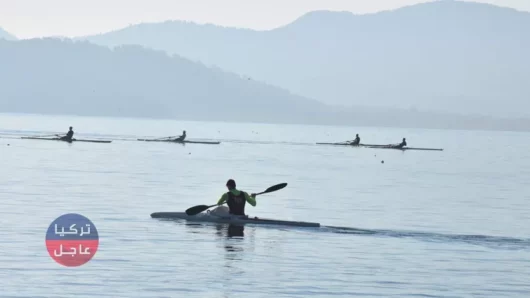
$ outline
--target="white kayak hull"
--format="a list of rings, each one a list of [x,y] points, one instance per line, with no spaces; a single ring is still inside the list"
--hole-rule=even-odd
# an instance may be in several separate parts
[[[443,149],[435,148],[424,148],[404,147],[399,147],[391,145],[374,145],[364,144],[354,145],[347,143],[315,143],[318,145],[328,145],[343,146],[356,147],[360,147],[378,149],[386,149],[403,150],[401,151],[410,150],[415,150],[434,151],[443,151]]]
[[[107,140],[92,140],[74,139],[70,140],[72,141],[63,140],[59,138],[51,138],[33,137],[21,137],[21,139],[26,139],[41,140],[60,141],[72,143],[73,142],[83,142],[102,143],[110,143],[113,141]]]
[[[151,214],[151,218],[174,219],[181,219],[189,221],[200,222],[204,222],[221,223],[241,225],[247,224],[270,225],[292,226],[303,227],[320,227],[319,223],[308,222],[292,221],[288,221],[271,219],[252,217],[238,217],[234,216],[230,217],[220,217],[216,216],[206,213],[200,213],[200,214],[191,216],[186,214],[185,212],[157,212]]]
[[[185,141],[172,140],[162,139],[164,140],[156,139],[137,139],[138,141],[155,142],[165,142],[170,143],[189,144],[210,144],[215,145],[220,144],[220,142],[216,142],[200,141],[195,141],[183,140]]]

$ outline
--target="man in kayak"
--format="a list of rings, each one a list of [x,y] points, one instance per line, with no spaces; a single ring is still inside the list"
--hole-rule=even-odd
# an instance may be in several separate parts
[[[74,133],[73,131],[73,127],[69,127],[69,130],[66,135],[60,138],[61,140],[68,141],[72,141]]]
[[[360,143],[360,138],[358,134],[356,134],[356,136],[355,140],[354,140],[349,144],[351,145],[358,146]]]
[[[406,140],[404,137],[402,141],[400,144],[392,146],[395,148],[404,148],[402,147],[407,146]]]
[[[227,216],[232,215],[245,216],[245,207],[246,201],[253,206],[256,206],[255,194],[250,194],[250,197],[248,193],[236,189],[236,185],[235,180],[231,179],[227,181],[226,187],[228,188],[228,192],[222,195],[218,202],[218,207],[210,212],[212,214],[218,216]],[[222,206],[226,202],[229,208]]]
[[[184,141],[184,140],[186,137],[186,131],[184,130],[182,135],[176,139],[174,140],[177,141]]]

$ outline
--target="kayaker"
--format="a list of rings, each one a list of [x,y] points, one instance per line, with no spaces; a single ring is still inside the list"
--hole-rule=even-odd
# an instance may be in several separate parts
[[[184,130],[182,135],[176,139],[174,140],[177,141],[184,141],[184,140],[186,137],[186,131]]]
[[[359,145],[360,143],[360,138],[358,134],[356,134],[356,138],[349,144],[354,145]]]
[[[245,216],[245,207],[246,201],[253,206],[256,206],[255,194],[250,195],[246,192],[242,191],[236,189],[236,185],[235,180],[231,179],[227,181],[226,186],[228,188],[228,192],[222,195],[218,202],[218,207],[210,212],[213,214],[219,216],[237,215],[241,216]],[[229,208],[222,206],[226,202]]]
[[[402,141],[400,144],[393,146],[396,148],[404,148],[402,147],[407,146],[406,140],[404,137]]]
[[[72,141],[74,133],[73,131],[73,127],[69,127],[69,130],[66,135],[60,138],[61,140],[68,141]]]

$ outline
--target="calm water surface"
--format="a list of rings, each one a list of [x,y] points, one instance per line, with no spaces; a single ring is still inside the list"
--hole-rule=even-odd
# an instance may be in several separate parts
[[[522,133],[373,128],[186,122],[159,120],[20,115],[0,115],[0,195],[3,203],[0,212],[0,297],[198,297],[530,297],[530,134]],[[246,207],[250,215],[280,219],[320,222],[322,228],[245,227],[243,231],[222,225],[164,221],[149,218],[152,212],[181,211],[198,204],[214,204],[226,190],[224,184],[229,177],[235,179],[240,189],[250,192],[259,192],[276,183],[288,182],[286,189],[257,197],[257,207]],[[72,212],[87,216],[98,228],[100,245],[96,256],[86,265],[75,268],[62,267],[49,257],[45,244],[46,229],[61,214]],[[444,152],[388,150],[315,145],[315,142],[334,142],[354,138],[358,132],[364,143],[386,144],[397,143],[405,136],[411,147],[444,148]],[[71,124],[78,138],[96,138],[115,140],[110,144],[76,143],[24,140],[19,136],[65,133]],[[222,141],[220,146],[137,142],[136,138],[180,135],[185,128],[189,139]]]

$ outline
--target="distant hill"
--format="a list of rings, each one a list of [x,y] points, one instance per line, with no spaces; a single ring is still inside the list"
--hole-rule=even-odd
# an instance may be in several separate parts
[[[17,38],[13,35],[6,31],[2,28],[0,26],[0,39],[11,40],[16,40]]]
[[[325,105],[315,101],[291,94],[287,91],[219,70],[207,67],[176,56],[170,57],[165,53],[136,46],[117,47],[113,50],[85,42],[47,38],[16,41],[0,40],[0,112],[48,113],[111,116],[165,117],[169,118],[211,120],[303,122],[321,113]]]
[[[430,113],[405,110],[373,108],[358,106],[351,108],[326,105],[317,101],[292,94],[286,90],[249,79],[176,56],[170,57],[164,52],[144,48],[140,46],[120,46],[113,49],[84,42],[46,38],[15,41],[0,40],[0,112],[102,116],[166,118],[188,120],[277,123],[326,124],[373,126],[512,130],[530,130],[530,119],[506,120],[483,117],[473,117],[450,114]]]
[[[363,105],[376,107],[397,108],[483,114],[508,117],[530,116],[530,48],[530,13],[484,4],[454,1],[437,1],[374,14],[357,15],[347,12],[318,11],[306,14],[289,25],[271,31],[258,31],[172,21],[162,23],[137,25],[102,35],[86,37],[90,41],[103,45],[139,44],[151,48],[168,51],[207,65],[216,65],[220,68],[288,89],[294,93],[330,104]]]

